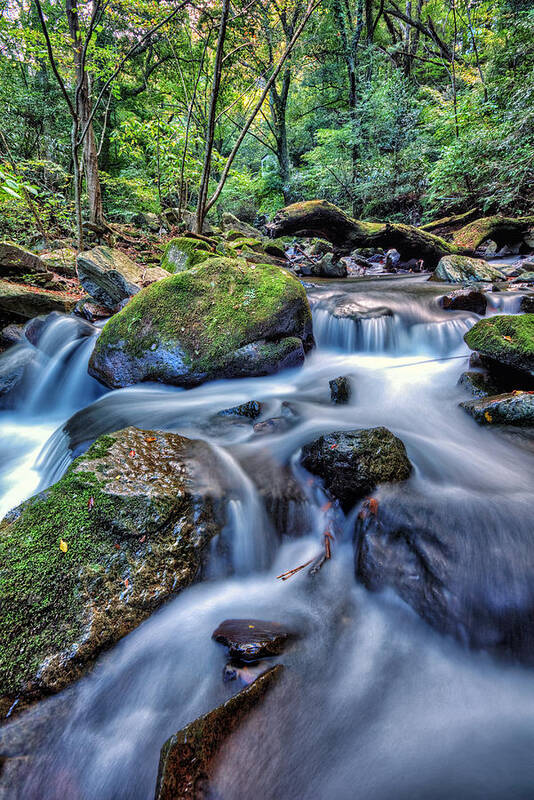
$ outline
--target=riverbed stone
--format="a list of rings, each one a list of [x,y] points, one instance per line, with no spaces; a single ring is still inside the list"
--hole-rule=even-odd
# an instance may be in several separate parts
[[[123,310],[109,320],[98,339],[89,364],[89,373],[108,386],[116,388],[148,380],[189,387],[209,380],[271,374],[287,367],[301,366],[306,350],[313,345],[310,309],[303,286],[285,270],[269,265],[251,266],[238,259],[216,258],[151,285],[138,293]]]
[[[375,428],[347,431],[339,431],[326,434],[303,447],[301,461],[304,467],[314,474],[322,478],[326,487],[333,496],[339,500],[343,508],[350,509],[357,501],[375,488],[379,483],[404,481],[408,479],[412,470],[403,442],[384,426]]]
[[[430,280],[452,283],[467,283],[481,281],[485,281],[489,282],[501,280],[503,277],[501,272],[484,260],[460,255],[445,255],[440,260]]]
[[[534,313],[517,315],[497,315],[478,321],[464,336],[465,341],[471,349],[477,351],[484,357],[498,363],[530,374],[534,373]]]
[[[470,288],[459,289],[441,297],[439,301],[440,306],[446,310],[463,310],[473,312],[481,316],[485,315],[487,307],[487,299],[484,293],[478,290]]]
[[[77,257],[76,266],[78,277],[86,292],[90,295],[100,304],[114,311],[117,304],[127,299],[138,292],[141,287],[168,276],[168,272],[158,267],[145,268],[137,264],[124,253],[118,249],[105,246],[97,246],[91,250],[80,253]]]
[[[296,633],[280,623],[254,619],[227,619],[221,623],[213,633],[211,638],[228,648],[228,655],[233,658],[248,662],[257,661],[261,659],[280,655],[292,639],[296,638]]]
[[[501,424],[509,425],[530,426],[534,425],[534,392],[515,391],[514,392],[484,397],[460,403],[460,406],[480,424],[484,425]]]
[[[17,507],[0,524],[0,578],[2,601],[0,608],[0,709],[7,710],[16,697],[23,703],[60,690],[79,677],[101,651],[109,648],[173,595],[193,582],[198,573],[207,544],[223,527],[222,491],[217,480],[216,456],[207,443],[168,433],[130,428],[100,437],[84,454],[74,461],[59,482]],[[201,478],[209,471],[209,487]]]
[[[498,393],[498,388],[491,375],[485,372],[477,370],[468,370],[460,375],[458,385],[462,387],[474,397],[479,398],[487,397]]]
[[[217,755],[223,744],[264,697],[281,676],[283,669],[282,665],[276,665],[261,675],[253,682],[220,706],[192,722],[168,739],[161,751],[155,796],[155,800],[207,800],[218,796],[211,785],[214,775]]]

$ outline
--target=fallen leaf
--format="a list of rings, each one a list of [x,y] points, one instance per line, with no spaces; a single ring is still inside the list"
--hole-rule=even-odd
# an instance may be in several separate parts
[[[90,510],[93,508],[94,504],[94,498],[95,497],[91,496],[88,501],[87,507],[89,511]]]
[[[126,588],[128,588],[129,585],[129,581],[127,577],[124,582]]]
[[[156,441],[156,437],[149,437],[144,440],[147,442],[152,442]]]
[[[129,452],[129,456],[131,457],[135,457],[136,453],[134,449],[131,449]]]
[[[337,442],[336,444],[331,445],[330,449],[332,449],[332,450],[338,447],[338,446]]]
[[[504,335],[503,338],[508,341],[511,342],[513,341],[512,337],[507,335]]]
[[[321,507],[321,511],[325,512],[326,511],[330,509],[332,505],[332,501],[328,501]]]
[[[368,506],[369,510],[372,515],[376,516],[378,511],[378,502],[376,498],[370,498],[368,501]]]
[[[60,539],[59,547],[62,552],[65,553],[67,552],[68,548],[68,544],[62,539]]]
[[[489,411],[484,412],[484,416],[488,423],[491,423],[492,421],[492,417]]]
[[[120,545],[118,544],[116,544],[114,545],[115,549],[119,550],[120,549]]]
[[[144,535],[139,539],[140,543],[143,543],[146,539],[146,535]]]

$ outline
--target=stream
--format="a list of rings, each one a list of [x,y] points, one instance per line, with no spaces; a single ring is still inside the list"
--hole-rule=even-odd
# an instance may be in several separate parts
[[[479,601],[511,608],[530,584],[534,565],[533,512],[534,445],[528,437],[479,427],[457,404],[467,396],[457,382],[470,357],[462,336],[479,317],[471,313],[442,311],[436,299],[448,289],[419,276],[325,282],[308,288],[317,346],[301,368],[262,378],[212,382],[188,391],[149,383],[107,393],[85,372],[95,336],[81,336],[74,320],[61,317],[41,336],[30,381],[21,388],[14,409],[0,412],[0,514],[56,480],[97,436],[129,425],[171,431],[210,441],[224,465],[228,486],[228,522],[222,534],[230,545],[231,560],[221,560],[214,542],[202,581],[181,593],[100,658],[92,672],[61,695],[40,704],[53,710],[42,725],[31,709],[5,726],[3,753],[25,741],[30,759],[6,798],[26,800],[147,800],[154,794],[160,747],[171,734],[236,693],[236,684],[221,681],[226,653],[210,637],[225,618],[252,617],[296,625],[303,636],[280,658],[287,674],[264,702],[261,727],[253,718],[239,728],[218,767],[215,797],[224,800],[350,800],[527,799],[534,795],[534,675],[531,668],[466,645],[460,630],[445,636],[422,619],[391,590],[372,594],[355,580],[353,534],[357,508],[345,516],[298,463],[299,448],[322,433],[384,425],[403,440],[415,469],[408,483],[381,487],[373,495],[402,519],[425,513],[461,553],[453,580]],[[307,501],[288,508],[282,537],[276,532],[257,487],[287,462]],[[265,403],[262,419],[287,415],[289,429],[264,436],[254,432],[250,420],[215,415],[250,399]],[[327,526],[336,534],[332,558],[313,579],[305,570],[284,582],[275,577],[317,555]],[[354,390],[350,405],[332,405],[327,381],[341,375],[351,376]],[[488,314],[518,312],[519,292],[489,293]]]

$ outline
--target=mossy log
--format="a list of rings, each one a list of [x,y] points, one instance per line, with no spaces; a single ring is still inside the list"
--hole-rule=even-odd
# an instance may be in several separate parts
[[[432,221],[420,226],[420,230],[434,233],[439,232],[437,235],[443,235],[450,234],[452,230],[466,225],[478,217],[479,213],[478,208],[473,208],[468,211],[458,214],[445,217]]]
[[[432,269],[436,267],[442,256],[453,254],[469,254],[464,248],[449,243],[440,237],[416,227],[399,223],[388,223],[368,222],[352,219],[336,206],[323,200],[313,200],[288,206],[278,212],[268,227],[270,235],[274,237],[289,235],[308,236],[318,237],[330,241],[339,255],[347,254],[357,247],[378,247],[386,249],[393,248],[398,250],[403,260],[423,258],[425,267]]]
[[[511,218],[496,215],[478,219],[464,226],[453,235],[454,242],[457,246],[475,250],[485,241],[490,239],[495,242],[499,248],[505,245],[511,245],[519,243],[528,232],[534,228],[534,216]]]

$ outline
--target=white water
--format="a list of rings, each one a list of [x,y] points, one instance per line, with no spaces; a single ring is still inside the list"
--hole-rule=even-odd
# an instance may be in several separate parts
[[[225,800],[351,799],[528,798],[534,784],[534,686],[532,670],[466,648],[433,630],[391,592],[373,596],[355,583],[351,540],[354,514],[345,519],[338,508],[324,509],[325,496],[299,466],[296,456],[302,444],[323,432],[384,424],[403,439],[416,470],[404,486],[380,489],[375,496],[409,514],[429,508],[463,555],[459,580],[480,596],[488,592],[495,603],[512,604],[531,583],[534,549],[532,530],[534,456],[528,442],[481,428],[456,405],[466,395],[455,385],[468,360],[462,334],[476,319],[474,314],[441,312],[434,301],[440,289],[411,279],[332,284],[312,292],[318,347],[302,368],[267,378],[218,382],[187,391],[148,386],[108,393],[94,403],[83,403],[81,387],[61,421],[78,412],[51,437],[35,469],[35,452],[59,419],[46,404],[37,424],[27,407],[5,416],[11,455],[1,477],[11,505],[59,476],[72,456],[100,434],[130,424],[177,431],[210,440],[225,463],[231,514],[225,535],[232,544],[232,565],[218,563],[215,548],[206,574],[212,579],[188,589],[100,659],[94,672],[69,690],[66,713],[59,704],[38,749],[27,741],[23,715],[7,729],[3,752],[20,753],[19,737],[33,758],[11,795],[29,800],[149,800],[153,795],[160,746],[171,733],[228,697],[237,687],[222,683],[223,650],[209,638],[220,620],[231,616],[275,619],[298,626],[304,636],[281,658],[287,669],[283,683],[266,699],[262,727],[245,723],[227,753],[217,776],[217,795]],[[308,498],[309,512],[278,546],[255,485],[268,477],[262,466],[269,459],[290,463]],[[249,422],[213,417],[217,411],[251,399],[266,402],[265,418],[279,415],[282,401],[290,401],[301,416],[294,428],[275,436],[255,436]],[[347,321],[323,316],[342,300],[368,308],[388,306],[393,315],[372,320],[362,339],[348,332]],[[304,571],[285,583],[275,577],[320,552],[321,533],[328,527],[336,533],[334,557],[313,580]],[[332,406],[327,381],[341,374],[352,376],[355,392],[350,406]],[[516,311],[518,297],[498,295],[494,310]],[[41,387],[52,386],[43,372]]]

